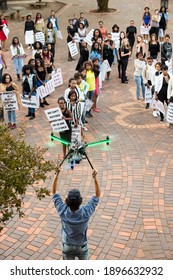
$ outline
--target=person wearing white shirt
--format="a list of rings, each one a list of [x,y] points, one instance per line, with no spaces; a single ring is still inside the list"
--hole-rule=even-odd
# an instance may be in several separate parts
[[[152,57],[148,57],[147,59],[147,63],[144,68],[143,67],[142,74],[143,82],[146,87],[151,89],[152,92],[152,89],[155,83],[155,74],[156,70],[153,64],[153,61]],[[149,109],[149,103],[146,104],[146,109]]]
[[[137,58],[136,60],[135,58],[134,65],[135,70],[134,73],[134,79],[136,86],[136,96],[137,100],[140,100],[140,86],[142,89],[142,94],[144,99],[145,95],[145,86],[143,82],[142,71],[145,66],[145,62],[143,58],[143,54],[139,52],[139,54],[138,52],[136,56]]]

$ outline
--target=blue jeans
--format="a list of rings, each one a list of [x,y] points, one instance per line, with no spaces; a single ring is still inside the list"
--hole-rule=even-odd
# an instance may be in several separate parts
[[[114,60],[113,63],[116,63],[117,61],[117,48],[114,48],[113,52],[114,56]]]
[[[134,80],[136,85],[136,98],[139,99],[140,97],[140,86],[142,89],[142,94],[144,99],[145,97],[145,85],[144,85],[142,76],[134,76]]]
[[[16,124],[16,114],[15,110],[11,110],[13,111],[7,111],[7,113],[8,123],[12,123]]]
[[[63,242],[62,247],[63,259],[66,260],[74,260],[76,256],[79,260],[88,260],[88,244],[86,244],[82,246],[70,246],[64,243]]]
[[[24,64],[23,62],[23,58],[15,58],[13,61],[14,66],[16,73],[16,74],[20,74],[22,72],[22,68]]]
[[[88,99],[92,100],[94,94],[94,90],[90,91],[88,91],[87,95]]]
[[[36,114],[35,113],[35,108],[29,108],[28,106],[28,115]],[[27,95],[25,96],[29,95],[29,92],[24,92],[24,95]],[[33,92],[32,96],[36,96],[36,92]]]

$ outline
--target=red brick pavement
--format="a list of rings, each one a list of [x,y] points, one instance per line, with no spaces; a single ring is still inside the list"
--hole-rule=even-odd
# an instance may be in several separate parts
[[[172,152],[173,148],[172,139],[172,131],[166,123],[160,124],[158,119],[153,118],[150,110],[144,110],[144,102],[136,103],[135,98],[135,90],[133,80],[133,62],[130,61],[128,71],[129,85],[122,85],[117,77],[116,67],[112,67],[111,80],[104,83],[104,88],[101,93],[99,101],[100,113],[93,113],[95,118],[89,119],[88,130],[86,137],[88,141],[101,139],[109,134],[111,141],[111,146],[100,146],[88,149],[88,154],[95,167],[98,171],[98,175],[102,191],[101,201],[95,213],[91,219],[88,230],[90,259],[173,259],[173,192],[172,188],[173,168]],[[0,259],[61,259],[61,224],[50,197],[38,201],[29,186],[25,200],[24,208],[25,218],[19,219],[17,215],[6,225],[0,237]],[[31,122],[24,118],[25,111],[23,108],[18,115],[19,124],[25,123],[27,141],[32,145],[39,145],[47,147],[46,159],[56,159],[61,150],[59,143],[51,142],[49,138],[51,129],[45,117],[44,109],[40,108],[36,113],[36,119]],[[69,170],[68,163],[64,164],[64,169],[59,177],[59,187],[60,193],[64,198],[71,187],[79,187],[83,196],[84,204],[93,193],[94,188],[90,168],[85,160],[80,165],[75,167],[74,171]],[[73,75],[76,62],[67,62],[66,55],[66,49],[63,42],[58,42],[56,58],[56,64],[62,68],[64,85],[56,90],[49,99],[50,107],[56,106],[57,97],[62,95],[69,79]],[[59,12],[63,35],[65,35],[66,20],[75,12],[79,12],[82,8],[81,6],[69,6],[64,9],[63,15]],[[114,16],[116,15],[118,23],[121,20],[124,4],[117,3],[119,10],[117,14],[109,16],[102,16],[109,28],[114,22]],[[92,24],[98,21],[99,15],[88,14],[89,8],[86,8],[86,14]],[[46,185],[50,188],[53,177],[53,173],[46,179]],[[22,30],[21,23],[15,23],[16,27]],[[138,7],[141,15],[144,7]],[[14,73],[12,65],[9,72]],[[9,61],[10,54],[6,53]],[[9,24],[14,27],[14,22]],[[140,21],[136,14],[136,20]]]

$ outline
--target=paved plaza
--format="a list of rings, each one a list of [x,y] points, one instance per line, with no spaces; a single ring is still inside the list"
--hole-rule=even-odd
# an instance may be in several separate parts
[[[111,140],[109,147],[105,145],[88,148],[88,155],[94,166],[98,171],[98,176],[102,192],[100,203],[90,221],[88,230],[89,244],[89,256],[91,260],[138,259],[173,259],[173,131],[166,122],[161,124],[158,118],[153,118],[151,110],[146,110],[144,102],[136,102],[135,93],[135,87],[133,79],[133,60],[130,60],[128,68],[129,84],[121,84],[117,72],[117,67],[113,65],[110,81],[104,81],[99,101],[100,113],[93,112],[94,117],[88,120],[88,129],[85,133],[88,142],[104,139],[108,134]],[[61,226],[60,219],[54,207],[51,197],[47,197],[41,201],[37,200],[32,188],[29,186],[23,207],[25,215],[22,219],[16,215],[7,224],[0,236],[0,259],[18,260],[25,259],[61,259]],[[89,12],[96,7],[96,1],[89,0],[85,1],[69,0],[64,2],[68,4],[58,11],[59,25],[65,40],[57,42],[55,66],[62,68],[64,84],[55,91],[48,99],[51,108],[57,107],[57,98],[61,96],[68,84],[68,79],[74,76],[77,61],[67,62],[66,32],[67,20],[72,17],[74,13],[84,12],[89,21],[91,29],[97,27],[98,20],[102,19],[109,31],[115,22],[120,26],[120,30],[124,30],[129,25],[129,21],[133,18],[139,30],[144,7],[148,4],[152,9],[160,7],[160,1],[130,1],[126,0],[118,1],[110,0],[110,7],[119,10],[115,13],[100,15]],[[17,114],[19,126],[24,122],[26,127],[26,138],[29,144],[47,147],[46,159],[56,160],[62,151],[59,143],[50,141],[51,128],[46,118],[43,107],[37,110],[35,119],[31,122],[24,117],[26,110],[22,108]],[[94,192],[94,185],[91,168],[84,159],[72,172],[67,162],[63,165],[63,169],[59,176],[59,193],[65,198],[69,190],[73,187],[79,187],[85,204]],[[12,37],[17,35],[24,44],[23,30],[24,22],[9,21],[9,26],[11,31],[8,48]],[[170,0],[169,14],[170,18],[168,30],[173,43],[172,25],[173,21],[173,4]],[[16,83],[10,51],[5,54],[10,65],[9,71]],[[50,191],[54,173],[50,173],[45,183]],[[29,59],[31,50],[26,50]],[[42,186],[44,182],[38,182],[37,186]],[[49,6],[47,10],[47,17],[50,11]],[[141,6],[138,2],[144,2]],[[134,3],[138,3],[136,9]]]

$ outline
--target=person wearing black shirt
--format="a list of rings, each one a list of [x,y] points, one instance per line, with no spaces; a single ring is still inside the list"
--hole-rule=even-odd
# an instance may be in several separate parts
[[[87,43],[83,40],[81,41],[80,56],[80,57],[76,67],[77,72],[78,71],[80,71],[81,67],[82,67],[84,62],[87,61],[88,61],[89,55],[89,51],[87,47]]]
[[[160,45],[158,41],[157,42],[157,38],[156,34],[152,34],[151,37],[151,39],[149,43],[148,50],[150,54],[150,58],[151,56],[154,60],[158,60],[158,55],[160,52]]]
[[[129,43],[128,39],[126,38],[124,39],[123,40],[123,41],[121,49],[121,58],[122,72],[122,76],[121,80],[123,84],[124,83],[127,84],[128,82],[126,74],[126,71],[128,63],[129,57],[131,54]]]
[[[24,33],[25,35],[26,31],[33,31],[34,34],[35,32],[35,25],[33,20],[31,20],[31,15],[28,15],[25,22]],[[29,44],[28,47],[29,50],[31,48],[31,44]]]
[[[67,31],[68,35],[67,38],[67,43],[68,43],[72,41],[74,44],[75,40],[74,42],[74,37],[76,32],[76,28],[73,24],[73,23],[72,19],[69,19],[69,25],[67,27]],[[68,61],[70,61],[74,60],[72,57],[70,52],[68,48]]]
[[[28,96],[30,100],[31,96],[36,96],[37,80],[35,74],[34,75],[32,69],[30,65],[24,65],[22,69],[23,74],[22,81],[22,93],[23,97]],[[28,107],[28,115],[27,113],[26,117],[30,117],[29,119],[31,120],[35,118],[35,108],[32,108]]]
[[[126,32],[127,37],[129,41],[131,49],[131,53],[130,58],[130,60],[132,55],[133,49],[133,47],[134,45],[137,32],[137,29],[134,25],[134,20],[132,20],[130,21],[130,25],[131,26],[127,27]]]
[[[84,27],[87,28],[89,27],[89,23],[87,19],[85,17],[84,19],[84,14],[82,11],[80,14],[80,18],[77,20],[76,24],[77,28],[79,28],[80,23],[83,23]]]

